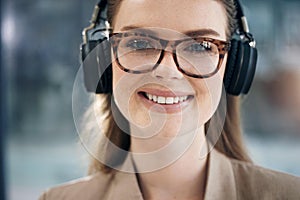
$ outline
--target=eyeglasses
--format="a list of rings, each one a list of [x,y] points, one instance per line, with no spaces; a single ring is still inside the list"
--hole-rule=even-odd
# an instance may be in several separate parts
[[[110,41],[112,45],[113,53],[119,68],[129,73],[138,74],[150,72],[156,69],[160,64],[163,59],[166,52],[170,52],[179,71],[188,76],[196,78],[207,78],[217,73],[221,65],[225,55],[229,50],[230,46],[230,42],[204,37],[188,37],[178,40],[165,40],[146,33],[136,32],[132,32],[113,33],[110,36]],[[170,46],[171,50],[167,50],[165,49]]]

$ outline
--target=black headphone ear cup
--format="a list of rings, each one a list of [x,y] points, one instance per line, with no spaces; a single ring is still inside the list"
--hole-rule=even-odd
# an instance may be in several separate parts
[[[105,39],[102,41],[97,41],[97,44],[92,47],[94,48],[90,48],[88,53],[87,50],[81,49],[83,50],[82,55],[85,57],[82,63],[83,70],[84,74],[84,80],[87,91],[95,93],[111,93],[112,89],[112,80],[111,57],[111,53],[110,42]],[[89,43],[95,43],[96,41],[89,41]],[[86,46],[81,47],[84,48]]]
[[[110,64],[106,69],[103,74],[102,74],[97,86],[96,93],[97,94],[106,93],[104,94],[112,93],[112,65]]]
[[[239,95],[241,92],[241,85],[243,81],[243,79],[241,75],[241,73],[243,70],[245,63],[249,63],[245,60],[247,57],[246,55],[245,57],[245,47],[241,41],[237,41],[237,50],[236,54],[235,63],[233,67],[233,72],[232,74],[230,83],[228,88],[228,92],[233,95]]]
[[[93,51],[97,45],[97,41],[89,41],[88,43],[84,44],[81,45],[81,64],[83,69],[84,79],[84,83],[85,87],[88,92],[92,92],[94,93],[96,91],[98,82],[99,80],[99,73],[97,65],[97,61],[96,56],[97,58],[96,51]]]
[[[247,50],[245,51],[247,54],[247,63],[244,63],[243,70],[245,74],[243,77],[244,81],[243,80],[243,85],[241,89],[241,92],[245,94],[247,94],[248,93],[254,78],[255,73],[256,69],[257,59],[257,49],[254,47],[250,46],[250,44],[248,43],[244,44],[247,45]]]
[[[247,94],[249,90],[254,77],[256,67],[257,57],[257,49],[253,47],[246,41],[244,42],[240,40],[233,39],[231,42],[232,46],[231,50],[229,52],[229,57],[227,61],[227,64],[224,77],[224,82],[225,88],[228,94],[234,95]]]
[[[227,93],[232,94],[231,89],[232,82],[233,82],[235,78],[233,77],[236,70],[237,65],[236,61],[239,60],[240,54],[239,48],[241,42],[235,39],[232,39],[231,41],[231,45],[230,50],[228,54],[227,62],[224,76],[223,83],[224,81],[224,86],[226,90]]]
[[[230,85],[229,89],[233,95],[238,95],[242,93],[244,93],[243,88],[247,81],[247,78],[246,80],[249,64],[250,55],[249,57],[250,49],[251,48],[248,43],[244,42],[240,42],[239,45],[238,54],[236,62],[236,65],[233,76],[232,77],[232,81]]]
[[[100,74],[100,78],[99,82],[97,86],[96,93],[112,93],[112,69],[111,50],[111,45],[109,41],[107,40],[103,40],[97,47],[97,59],[98,67]]]

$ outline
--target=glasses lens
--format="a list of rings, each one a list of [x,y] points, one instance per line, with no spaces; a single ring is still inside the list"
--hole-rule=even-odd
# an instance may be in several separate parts
[[[191,74],[198,75],[207,75],[213,73],[217,69],[219,60],[219,53],[217,45],[213,43],[206,41],[198,41],[193,39],[191,40],[185,41],[178,45],[176,50],[178,63],[181,69],[186,72]]]
[[[125,37],[124,36],[121,40],[118,47],[117,54],[119,62],[124,68],[135,71],[145,71],[150,70],[154,67],[157,62],[159,58],[162,47],[158,41],[152,38],[144,36],[139,36],[137,35],[139,34]]]

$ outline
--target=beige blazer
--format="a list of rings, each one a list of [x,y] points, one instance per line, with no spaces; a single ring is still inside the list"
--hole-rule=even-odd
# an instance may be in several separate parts
[[[273,171],[256,166],[252,164],[230,159],[216,150],[213,150],[209,155],[209,162],[205,196],[205,200],[287,200],[300,200],[300,177],[296,177],[291,175]],[[131,173],[117,172],[114,174],[104,174],[100,172],[94,175],[70,182],[48,190],[38,200],[144,200],[137,181],[136,175]]]

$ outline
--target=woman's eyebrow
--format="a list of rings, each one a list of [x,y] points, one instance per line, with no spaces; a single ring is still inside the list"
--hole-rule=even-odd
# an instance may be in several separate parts
[[[214,30],[209,28],[205,28],[201,29],[193,30],[182,32],[186,35],[190,37],[201,36],[211,35],[212,36],[220,36],[220,34]],[[156,35],[157,33],[146,28],[141,26],[135,26],[129,25],[131,26],[125,26],[121,28],[121,31],[125,31],[137,29],[145,31],[150,34]]]
[[[120,29],[122,31],[136,30],[140,31],[145,32],[148,34],[157,35],[157,34],[156,32],[141,26],[133,26],[129,25],[131,26],[125,26]]]
[[[185,34],[190,37],[199,36],[211,35],[212,36],[220,36],[220,34],[214,30],[213,29],[205,28],[203,29],[193,30],[184,32],[184,34]]]
[[[141,27],[129,25],[130,26],[125,26],[121,28],[121,31],[126,31],[134,29],[140,29]]]

